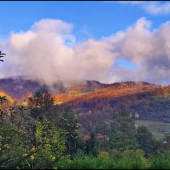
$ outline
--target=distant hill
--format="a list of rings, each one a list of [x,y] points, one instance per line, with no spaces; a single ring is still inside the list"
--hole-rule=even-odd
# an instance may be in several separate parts
[[[7,94],[13,98],[13,100],[16,100],[21,102],[27,100],[27,97],[30,95],[36,90],[42,86],[37,82],[35,81],[22,79],[21,77],[16,77],[18,78],[14,77],[16,78],[0,79],[0,91],[4,91]]]
[[[131,81],[122,83],[104,84],[97,81],[91,81],[87,80],[85,84],[81,85],[75,85],[68,88],[64,87],[65,86],[61,83],[55,83],[51,89],[52,89],[52,94],[54,94],[56,104],[66,103],[69,104],[77,103],[80,101],[88,101],[95,100],[99,98],[113,98],[127,94],[131,94],[148,89],[150,89],[158,87],[158,85],[151,84],[146,82],[135,82]],[[38,81],[29,79],[25,77],[21,76],[14,76],[12,77],[11,77],[0,79],[0,91],[4,92],[12,98],[20,102],[26,102],[26,101],[30,95],[34,94],[35,91],[39,89],[44,85]]]
[[[66,104],[71,106],[75,114],[78,114],[78,117],[83,120],[84,119],[79,117],[83,116],[88,115],[87,120],[94,116],[93,114],[99,115],[103,118],[100,120],[104,120],[110,116],[112,111],[118,111],[123,108],[127,108],[131,112],[133,117],[136,112],[139,116],[139,119],[143,119],[158,120],[166,121],[170,120],[170,86],[163,87],[159,85],[151,84],[147,82],[133,82],[135,81],[120,82],[109,84],[104,84],[94,80],[94,81],[87,80],[84,84],[75,84],[71,86],[66,88],[62,83],[55,83],[52,88],[51,92],[55,100],[55,104],[62,106]],[[33,95],[33,94],[44,85],[35,80],[27,79],[21,76],[15,76],[17,77],[12,77],[0,79],[0,96],[6,95],[12,102],[16,101],[22,104],[27,104],[26,102],[29,96]]]

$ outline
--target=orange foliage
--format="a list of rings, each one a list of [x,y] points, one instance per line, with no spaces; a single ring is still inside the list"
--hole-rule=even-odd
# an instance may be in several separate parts
[[[54,97],[56,103],[65,103],[69,104],[74,105],[80,102],[85,101],[87,102],[92,100],[94,101],[100,98],[105,99],[111,99],[117,97],[134,94],[141,92],[147,91],[153,89],[154,89],[158,86],[154,85],[139,85],[134,87],[133,85],[128,85],[125,83],[120,83],[116,90],[113,86],[112,86],[104,88],[99,88],[96,90],[92,92],[84,93],[83,95],[83,91],[87,91],[90,90],[89,88],[84,86],[71,88],[68,92],[60,94],[55,94]],[[167,94],[168,92],[168,90],[164,89],[162,89],[161,93],[163,94]],[[81,93],[82,91],[82,95]]]
[[[85,135],[83,139],[85,140],[85,141],[90,139],[91,137],[89,135]]]
[[[128,84],[126,83],[117,83],[115,86],[114,84],[107,87],[104,87],[96,89],[95,90],[89,87],[85,86],[75,86],[71,88],[67,92],[59,94],[54,94],[53,96],[55,100],[54,105],[64,103],[71,105],[75,105],[79,103],[80,102],[96,101],[99,99],[103,100],[108,99],[112,99],[118,97],[140,93],[144,92],[149,91],[153,94],[156,95],[158,94],[158,87],[159,87],[159,94],[163,95],[167,95],[169,93],[170,89],[170,88],[162,87],[156,85],[137,85],[133,82]],[[28,95],[24,96],[19,102],[25,105],[27,105],[26,98],[28,99],[28,97],[32,96],[32,93],[28,93]],[[12,102],[13,102],[13,100],[10,96],[5,93],[0,93],[0,96],[7,96],[8,99]]]
[[[150,90],[152,86],[146,85],[141,86],[137,87],[134,89],[135,88],[130,88],[125,84],[121,83],[119,88],[116,90],[115,89],[111,87],[105,88],[101,88],[96,91],[96,92],[92,92],[85,94],[81,96],[76,95],[73,97],[68,98],[64,101],[63,99],[63,102],[65,102],[72,105],[72,104],[80,102],[85,101],[87,102],[92,100],[95,101],[95,99],[103,98],[104,99],[109,99],[122,96],[134,94],[141,92]],[[97,93],[97,96],[96,94]]]

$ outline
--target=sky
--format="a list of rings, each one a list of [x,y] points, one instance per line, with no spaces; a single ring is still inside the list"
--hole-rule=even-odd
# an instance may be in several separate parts
[[[93,1],[44,1],[40,2],[36,1],[0,1],[1,8],[0,13],[0,50],[7,54],[4,58],[4,63],[0,63],[0,78],[18,75],[24,75],[33,79],[42,79],[46,84],[50,85],[57,81],[70,82],[68,81],[91,80],[96,80],[105,83],[110,83],[126,81],[144,81],[155,84],[170,85],[170,21],[170,2],[162,1]]]

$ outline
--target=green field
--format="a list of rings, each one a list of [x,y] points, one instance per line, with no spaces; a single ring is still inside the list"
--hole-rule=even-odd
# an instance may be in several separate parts
[[[170,133],[170,123],[166,123],[159,121],[142,120],[135,120],[135,125],[141,126],[142,125],[143,125],[149,129],[152,133],[155,138],[158,139],[162,139],[164,136],[164,134],[169,133]]]

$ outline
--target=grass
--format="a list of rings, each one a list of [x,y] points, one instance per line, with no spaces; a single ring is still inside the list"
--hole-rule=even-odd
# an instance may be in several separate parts
[[[162,132],[159,130],[163,129],[167,129],[165,130],[170,131],[170,123],[166,123],[159,121],[142,120],[141,120],[135,120],[135,124],[139,126],[143,125],[149,129],[152,133],[155,138],[159,140],[163,138],[166,133],[167,132]]]
[[[109,155],[109,157],[93,157],[85,155],[83,155],[79,157],[77,157],[73,160],[61,161],[56,165],[57,169],[170,169],[170,154],[160,155],[158,155],[152,158],[148,159],[144,158],[143,154],[140,149],[138,151],[131,153],[133,154],[125,155],[120,159],[118,161]]]
[[[107,156],[102,155],[102,153],[100,153],[98,157],[89,156],[85,155],[78,156],[72,160],[70,160],[66,162],[66,160],[64,161],[59,162],[57,166],[57,169],[145,169],[149,167],[149,165],[145,158],[144,159],[143,154],[141,150],[138,150],[138,151],[131,153],[129,151],[129,154],[126,153],[122,158],[118,160],[112,156],[110,155],[106,157]]]
[[[122,153],[120,151],[119,154],[122,155],[118,158],[112,153],[114,152],[100,152],[99,156],[97,157],[93,157],[95,156],[80,154],[82,155],[77,154],[77,156],[75,156],[73,160],[70,160],[68,156],[64,156],[60,161],[53,164],[48,168],[53,169],[170,169],[170,153],[162,154],[157,155],[147,159],[144,156],[144,152],[141,150],[134,151],[132,150],[127,150]],[[28,165],[27,168],[32,169],[31,163],[28,168]],[[22,168],[21,164],[17,167]]]
[[[154,157],[151,161],[151,164],[149,168],[150,169],[170,169],[170,155],[168,154],[164,154],[166,155],[160,155],[159,157],[155,158]]]

